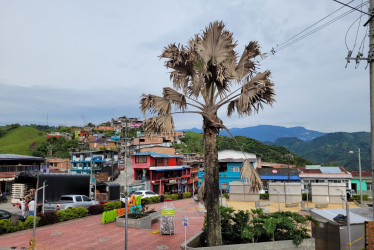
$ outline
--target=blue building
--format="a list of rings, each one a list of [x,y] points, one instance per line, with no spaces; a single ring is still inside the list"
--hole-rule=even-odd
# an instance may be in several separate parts
[[[300,171],[298,169],[290,168],[286,165],[282,166],[281,168],[265,167],[261,167],[261,157],[255,154],[249,153],[245,153],[245,157],[242,151],[227,150],[223,150],[218,152],[219,167],[219,188],[228,191],[230,182],[236,181],[245,182],[240,177],[241,173],[241,169],[244,161],[247,158],[259,174],[263,182],[264,188],[266,191],[269,182],[301,182],[299,175]],[[200,187],[204,179],[204,172],[198,172],[198,186]]]
[[[71,167],[70,172],[74,173],[83,174],[91,174],[91,170],[93,174],[100,172],[107,172],[110,179],[114,179],[118,177],[119,173],[118,162],[118,152],[111,150],[102,150],[98,151],[94,151],[74,152],[72,154]]]
[[[244,153],[240,151],[228,150],[223,150],[218,152],[219,168],[219,185],[220,189],[227,190],[229,189],[229,183],[233,181],[240,181],[241,169],[242,165],[246,158],[249,160],[252,167],[257,168],[260,166],[261,160],[260,156],[250,153]],[[200,187],[202,182],[204,181],[204,172],[198,172],[198,186]]]

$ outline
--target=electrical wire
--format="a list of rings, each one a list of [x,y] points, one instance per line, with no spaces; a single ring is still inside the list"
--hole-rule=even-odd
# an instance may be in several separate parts
[[[365,34],[360,45],[359,50],[360,51],[361,49],[361,54],[363,54],[364,48],[364,43],[366,39],[368,33],[369,27],[370,26],[367,26]]]
[[[347,41],[347,36],[349,32],[349,31],[358,20],[360,20],[361,23],[361,17],[366,14],[361,14],[359,18],[358,18],[351,24],[346,33],[345,38],[345,44],[348,51],[351,49],[348,48]],[[357,36],[359,28],[358,29],[356,34],[356,38],[354,46],[352,50],[353,51],[355,47],[357,38]],[[360,26],[360,23],[359,24]]]
[[[322,29],[338,20],[355,11],[356,10],[352,9],[344,13],[324,24],[301,36],[281,46],[279,46],[271,51],[273,54],[278,52],[290,46],[299,41],[316,32]],[[367,0],[366,2],[355,7],[358,8],[369,3],[368,2]]]
[[[285,44],[294,38],[311,28],[327,18],[335,13],[345,7],[346,6],[343,6],[338,9],[334,11],[328,15],[311,25],[297,34],[293,36],[281,44],[279,45],[276,46],[279,47]],[[353,0],[347,3],[348,4],[349,4],[353,2],[354,1],[356,0]]]
[[[357,40],[358,34],[360,28],[361,22],[361,17],[365,14],[361,14],[363,15],[360,15],[359,20],[359,22],[356,34],[354,46],[352,50],[352,52],[355,48]],[[361,5],[363,2],[363,0],[361,1]],[[362,5],[361,6],[361,12],[362,10]]]

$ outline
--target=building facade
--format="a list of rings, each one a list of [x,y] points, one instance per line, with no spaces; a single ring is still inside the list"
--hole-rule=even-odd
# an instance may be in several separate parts
[[[369,194],[369,196],[372,196],[372,171],[368,170],[363,170],[365,171],[361,171],[361,180],[362,193],[365,194]],[[358,195],[360,192],[360,182],[359,171],[350,171],[350,172],[352,176],[351,183],[352,189],[354,189]]]
[[[150,189],[157,194],[168,194],[189,191],[189,181],[191,177],[191,171],[189,166],[183,165],[182,160],[183,156],[177,155],[172,155],[153,152],[145,152],[132,155],[132,167],[134,171],[134,181],[150,181]]]

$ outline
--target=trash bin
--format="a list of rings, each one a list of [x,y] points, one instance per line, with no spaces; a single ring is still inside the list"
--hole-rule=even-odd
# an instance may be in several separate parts
[[[161,209],[160,228],[160,232],[162,235],[169,234],[169,235],[174,234],[175,222],[175,208],[173,204],[173,200],[171,199],[166,199],[165,198],[164,203]]]

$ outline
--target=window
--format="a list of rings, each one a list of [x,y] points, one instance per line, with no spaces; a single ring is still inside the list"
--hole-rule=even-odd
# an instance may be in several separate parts
[[[372,190],[372,183],[366,183],[367,187],[367,190]]]
[[[304,183],[309,183],[309,180],[304,180]]]
[[[241,172],[241,167],[233,167],[232,170],[234,172]]]
[[[76,196],[76,201],[78,202],[82,202],[82,200],[81,196]]]
[[[146,163],[147,161],[147,156],[143,155],[145,156],[141,155],[138,155],[140,156],[135,156],[135,163]]]
[[[85,201],[91,201],[91,199],[86,196],[82,196],[84,202]]]

